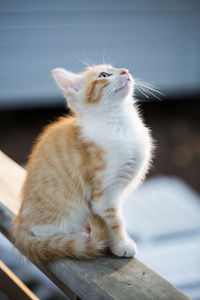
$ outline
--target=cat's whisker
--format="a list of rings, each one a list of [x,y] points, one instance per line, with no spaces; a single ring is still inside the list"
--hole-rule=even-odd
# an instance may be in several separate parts
[[[84,59],[86,60],[80,58],[78,55],[74,54],[72,55],[84,65],[88,67],[89,66],[92,64],[90,63],[88,58]]]
[[[141,86],[149,90],[151,90],[161,95],[165,96],[165,94],[156,89],[155,88],[152,84],[147,83],[140,81],[135,80],[137,81],[135,81],[136,85],[137,85]]]
[[[154,97],[161,101],[161,99],[156,95],[152,92],[146,88],[140,86],[140,89],[144,92],[148,93]]]
[[[137,86],[136,85],[136,89],[138,89],[140,93],[142,93],[146,98],[150,99],[150,97],[146,94],[145,94],[143,90]]]
[[[161,98],[157,96],[155,93],[162,95],[163,97],[164,95],[164,94],[153,87],[153,85],[151,84],[146,83],[139,80],[135,80],[135,86],[139,91],[140,89],[140,92],[146,95],[146,93],[149,93],[151,95],[155,98],[161,101]],[[154,93],[152,92],[156,92]]]
[[[106,59],[105,56],[106,58],[106,53],[105,55],[106,51],[105,48],[104,48],[102,56],[102,60],[103,64],[106,64]]]

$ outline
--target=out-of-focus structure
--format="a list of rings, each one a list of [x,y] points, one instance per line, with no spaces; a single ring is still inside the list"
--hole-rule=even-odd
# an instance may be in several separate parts
[[[1,0],[0,5],[0,97],[0,107],[26,107],[55,104],[61,104],[60,96],[50,77],[50,70],[55,67],[65,67],[74,71],[80,71],[83,67],[82,61],[88,63],[101,63],[105,61],[114,65],[127,67],[137,77],[145,81],[153,83],[169,97],[191,96],[200,92],[199,78],[200,44],[199,34],[200,22],[200,4],[198,0],[174,0],[164,1],[154,0],[100,1],[89,0],[85,1],[77,0],[69,2],[64,0],[57,1],[49,0],[40,1],[12,0]]]

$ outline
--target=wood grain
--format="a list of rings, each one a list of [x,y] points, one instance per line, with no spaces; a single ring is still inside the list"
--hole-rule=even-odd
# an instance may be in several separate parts
[[[9,210],[15,214],[16,214],[19,208],[20,203],[19,200],[19,196],[22,185],[25,178],[26,172],[25,170],[12,160],[6,156],[3,152],[0,151],[0,203],[4,204]]]
[[[102,258],[91,261],[82,261],[70,259],[58,260],[46,265],[41,264],[37,265],[61,290],[73,299],[77,299],[74,293],[83,300],[93,299],[97,300],[104,299],[109,300],[113,299],[120,300],[130,299],[143,300],[153,300],[160,299],[173,300],[190,299],[161,277],[137,259],[119,258],[108,254],[107,256]],[[7,238],[9,238],[9,227],[13,217],[19,206],[18,198],[20,190],[24,180],[25,171],[1,152],[0,153],[0,229]]]
[[[12,271],[1,261],[0,262],[0,289],[12,300],[18,299],[23,300],[39,300],[39,298],[32,293],[28,288]]]

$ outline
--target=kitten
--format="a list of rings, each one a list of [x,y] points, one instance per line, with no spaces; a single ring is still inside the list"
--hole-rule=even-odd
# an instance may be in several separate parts
[[[57,258],[69,257],[81,259],[90,259],[100,256],[107,247],[112,253],[120,257],[131,257],[136,255],[136,245],[126,232],[121,213],[121,203],[127,191],[131,191],[137,187],[147,172],[151,155],[152,144],[149,132],[141,120],[132,97],[134,85],[134,81],[127,69],[116,69],[109,65],[98,65],[87,68],[84,72],[76,74],[60,68],[52,70],[52,75],[75,115],[61,118],[56,122],[48,126],[39,137],[28,162],[27,175],[21,195],[22,200],[20,210],[13,223],[12,234],[14,243],[27,257],[37,261],[45,261]]]

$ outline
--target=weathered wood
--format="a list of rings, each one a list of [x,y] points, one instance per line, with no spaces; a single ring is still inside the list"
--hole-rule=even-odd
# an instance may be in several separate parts
[[[83,300],[93,299],[97,300],[104,299],[109,300],[113,299],[120,300],[128,299],[145,300],[168,299],[173,300],[190,299],[174,287],[168,282],[142,263],[137,259],[120,258],[110,255],[105,257],[91,261],[82,261],[71,259],[57,260],[47,265],[41,264],[37,265],[57,286],[73,299],[74,293]],[[11,221],[19,206],[17,198],[25,176],[25,171],[0,152],[0,230],[9,238],[8,232]]]
[[[1,261],[0,262],[0,289],[12,300],[18,299],[23,300],[39,300],[39,298],[32,293],[28,288],[12,271]]]
[[[22,185],[25,178],[26,172],[25,170],[12,160],[5,155],[5,154],[0,151],[0,203],[3,203],[9,210],[15,214],[17,214],[17,212],[19,208],[20,203],[19,202],[19,196]]]

